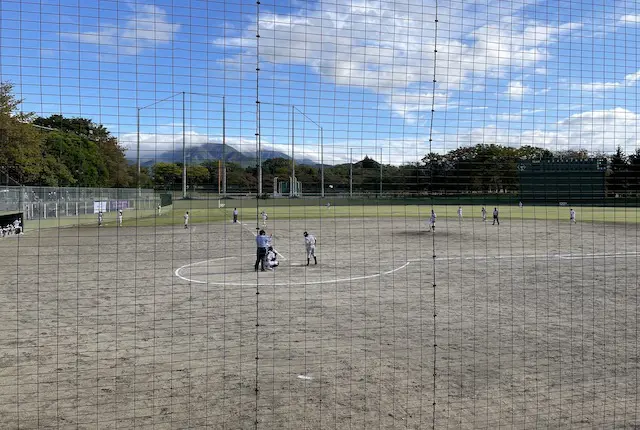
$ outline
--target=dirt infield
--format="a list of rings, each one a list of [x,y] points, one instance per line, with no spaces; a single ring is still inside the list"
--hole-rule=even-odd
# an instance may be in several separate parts
[[[639,237],[636,225],[502,220],[500,227],[474,220],[438,222],[435,238],[418,219],[328,219],[267,222],[282,264],[275,272],[253,272],[255,224],[198,224],[186,230],[181,227],[74,228],[43,230],[19,237],[0,239],[0,326],[0,420],[6,428],[253,428],[257,419],[258,428],[431,428],[495,428],[499,426],[527,428],[630,428],[640,425],[638,394],[638,291]],[[305,229],[317,235],[319,264],[306,267],[302,233]]]

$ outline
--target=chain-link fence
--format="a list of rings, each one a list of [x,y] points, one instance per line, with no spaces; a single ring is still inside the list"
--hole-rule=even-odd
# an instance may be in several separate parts
[[[0,188],[0,212],[7,211],[23,212],[26,219],[41,219],[81,215],[130,209],[153,209],[160,204],[160,196],[150,189],[121,188],[84,188],[13,186]]]

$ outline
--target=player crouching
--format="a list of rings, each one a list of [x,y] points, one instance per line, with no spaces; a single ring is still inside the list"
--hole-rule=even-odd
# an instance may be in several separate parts
[[[277,259],[277,254],[272,246],[269,246],[266,257],[267,267],[269,270],[273,270],[277,267],[279,266],[279,262]]]

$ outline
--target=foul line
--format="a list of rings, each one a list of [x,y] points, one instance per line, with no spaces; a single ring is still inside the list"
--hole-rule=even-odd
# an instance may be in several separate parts
[[[595,253],[577,254],[573,253],[557,254],[533,254],[482,256],[470,256],[440,257],[436,257],[437,260],[445,261],[462,260],[466,261],[475,260],[489,260],[512,259],[517,259],[521,258],[526,259],[565,259],[569,260],[591,258],[599,257],[608,258],[626,256],[635,256],[640,255],[640,252],[628,251],[630,252],[610,253]],[[422,261],[422,259],[413,259],[409,262],[415,262]]]
[[[240,225],[252,234],[253,234],[254,237],[257,237],[257,234],[251,230],[247,227],[246,228],[247,224],[240,222]],[[284,255],[277,251],[277,250],[274,246],[273,249],[277,255],[278,254],[283,260],[287,260],[287,259]]]
[[[408,266],[411,262],[410,261],[397,268],[384,272],[371,275],[362,276],[347,278],[327,280],[306,282],[267,283],[268,286],[312,285],[340,282],[344,282],[368,279],[379,277],[385,275],[389,275],[402,269]],[[185,281],[200,284],[219,285],[240,286],[253,285],[256,283],[250,283],[246,282],[242,283],[238,282],[214,282],[190,279],[181,275],[181,271],[190,267],[207,263],[211,261],[233,258],[234,257],[222,257],[193,263],[186,264],[175,270],[175,276]]]

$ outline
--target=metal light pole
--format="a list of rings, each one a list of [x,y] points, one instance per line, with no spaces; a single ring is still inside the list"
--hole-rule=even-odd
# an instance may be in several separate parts
[[[185,200],[187,196],[187,177],[186,154],[186,131],[185,126],[186,128],[185,111],[185,92],[182,92],[182,124],[183,156],[183,164],[182,187],[182,196]]]
[[[383,152],[383,148],[380,148],[380,164],[379,162],[380,170],[380,189],[379,193],[380,199],[382,196],[383,187],[382,182],[382,162]]]
[[[324,180],[324,171],[323,150],[323,129],[324,128],[320,127],[320,135],[321,155],[321,197],[323,198],[325,197]]]
[[[222,193],[224,197],[226,197],[227,189],[227,183],[226,160],[226,101],[224,95],[222,98],[223,102],[222,111]]]
[[[137,155],[137,179],[138,197],[142,196],[141,195],[141,186],[140,179],[141,171],[140,148],[140,113],[141,109],[137,107],[137,147],[136,151]]]
[[[353,154],[353,148],[350,148],[350,166],[349,185],[349,195],[351,199],[353,196],[353,157],[352,152]]]
[[[297,195],[295,169],[295,106],[293,105],[291,106],[292,110],[292,176],[290,184],[290,197]]]

